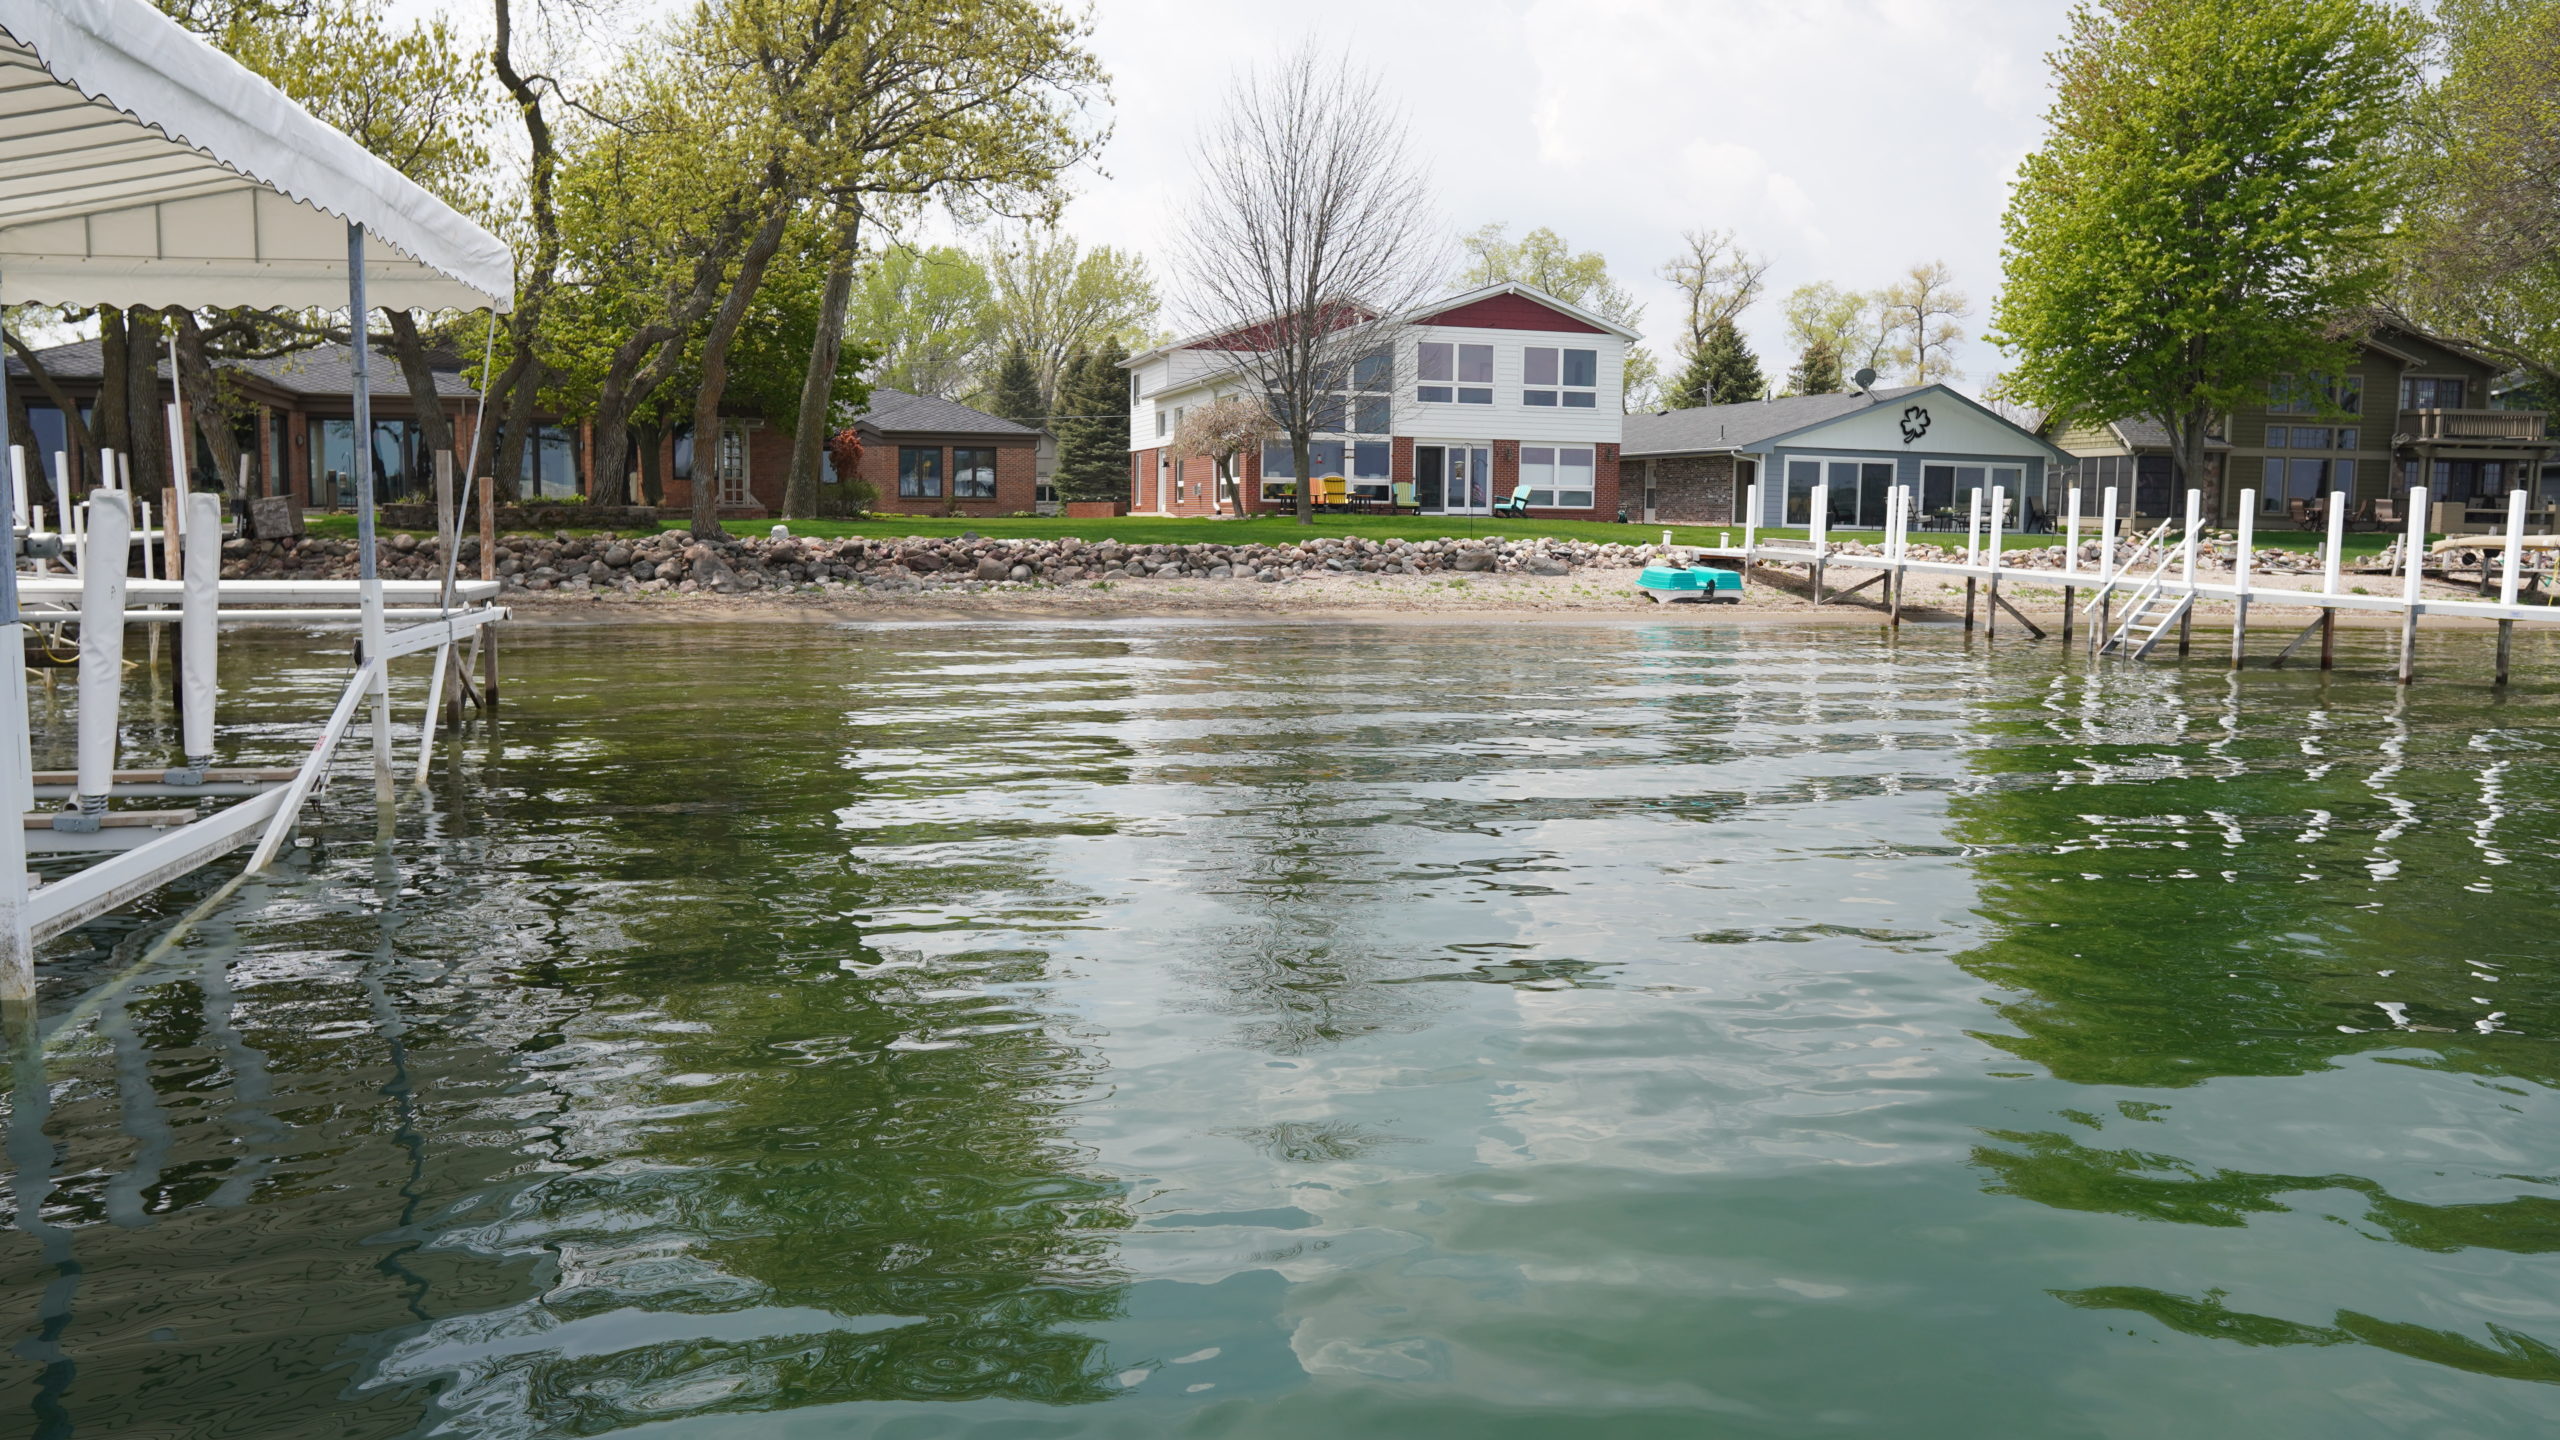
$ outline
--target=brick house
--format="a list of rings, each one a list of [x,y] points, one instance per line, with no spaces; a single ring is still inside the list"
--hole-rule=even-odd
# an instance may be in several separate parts
[[[1523,284],[1505,282],[1437,301],[1404,321],[1392,352],[1354,366],[1345,391],[1328,404],[1309,459],[1317,480],[1342,478],[1352,493],[1383,502],[1408,483],[1421,513],[1480,514],[1524,491],[1532,514],[1568,519],[1618,520],[1623,362],[1635,333]],[[1235,337],[1204,334],[1131,357],[1130,506],[1134,512],[1170,515],[1252,514],[1294,507],[1294,456],[1284,438],[1237,457],[1234,494],[1220,495],[1209,457],[1176,455],[1167,444],[1188,408],[1245,388],[1227,353]]]
[[[344,345],[325,345],[270,359],[214,360],[232,401],[242,407],[233,431],[250,466],[250,489],[260,495],[292,495],[314,509],[352,504],[354,464],[352,348]],[[433,470],[405,379],[395,359],[377,352],[368,369],[378,499],[386,503],[432,496]],[[57,456],[68,444],[63,415],[15,354],[7,361],[12,401],[24,400],[37,503],[51,505],[59,477]],[[35,358],[56,387],[88,417],[104,381],[100,341],[86,340],[38,350]],[[472,444],[475,393],[455,367],[435,369],[438,401],[459,449]],[[534,458],[555,454],[563,462],[575,453],[571,431],[548,424],[536,427]],[[549,469],[550,494],[576,493],[575,466],[555,462]],[[212,485],[211,456],[198,439],[193,472],[196,485]],[[162,407],[170,400],[169,364],[163,359],[157,370]],[[527,478],[528,490],[545,477],[539,465]],[[241,477],[221,476],[220,488],[233,489]],[[165,431],[153,441],[165,450]],[[81,470],[94,483],[91,466]]]
[[[852,421],[863,445],[856,471],[874,490],[873,510],[904,514],[997,516],[1034,511],[1039,430],[952,401],[874,386],[868,409]],[[721,484],[716,513],[729,518],[760,518],[782,512],[794,445],[793,432],[754,416],[723,417],[721,446],[715,457]],[[680,514],[691,508],[695,453],[690,425],[676,428],[661,444],[665,510]],[[838,480],[832,463],[821,466],[821,483],[832,487]]]

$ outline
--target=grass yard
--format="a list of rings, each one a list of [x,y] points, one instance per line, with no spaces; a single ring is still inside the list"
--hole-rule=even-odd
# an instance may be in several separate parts
[[[1304,527],[1286,516],[1237,519],[1126,517],[1069,519],[1061,517],[984,518],[900,517],[859,520],[803,520],[786,522],[794,535],[830,538],[956,537],[967,531],[993,538],[1115,540],[1145,544],[1283,544],[1319,536],[1357,536],[1371,540],[1541,536],[1594,542],[1653,543],[1668,529],[1676,545],[1701,546],[1741,543],[1742,528],[1479,517],[1327,515]],[[2254,536],[2258,547],[2316,551],[2325,541],[2319,532],[2260,531]],[[306,521],[313,534],[353,538],[356,522],[351,514],[311,514]],[[2390,532],[2358,532],[2345,537],[2348,559],[2380,553],[2394,537]],[[2059,535],[2010,535],[2003,542],[2008,550],[2061,544]],[[732,534],[758,538],[768,533],[774,521],[730,521]],[[1961,546],[1964,534],[1957,532],[1915,532],[1916,542]],[[1758,532],[1764,541],[1804,540],[1808,533],[1800,528],[1771,528]],[[575,525],[574,507],[562,507],[561,527],[579,535],[599,532]],[[1833,531],[1837,540],[1873,540],[1877,531]],[[662,522],[660,528],[681,528],[681,520]]]

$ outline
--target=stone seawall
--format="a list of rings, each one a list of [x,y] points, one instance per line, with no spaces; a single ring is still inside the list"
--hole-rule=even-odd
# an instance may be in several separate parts
[[[728,594],[808,587],[917,588],[1060,585],[1189,577],[1275,584],[1313,573],[1419,574],[1519,573],[1560,577],[1584,568],[1626,569],[1643,565],[1657,554],[1655,547],[1547,539],[1403,540],[1327,537],[1290,544],[1131,544],[1114,541],[923,538],[737,538],[705,542],[679,530],[638,536],[502,535],[497,544],[495,571],[509,591],[671,591]],[[226,578],[347,578],[356,573],[356,544],[350,539],[306,538],[225,542]],[[436,579],[444,570],[436,541],[405,533],[379,539],[380,572],[393,579]],[[479,575],[479,541],[467,536],[460,543],[460,574],[469,579]]]

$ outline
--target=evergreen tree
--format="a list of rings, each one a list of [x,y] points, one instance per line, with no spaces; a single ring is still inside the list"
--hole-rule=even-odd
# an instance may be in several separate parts
[[[1028,425],[1047,428],[1048,408],[1040,392],[1037,373],[1026,351],[1017,343],[1008,349],[999,366],[989,393],[987,407],[991,413]]]
[[[1062,370],[1053,428],[1058,438],[1059,460],[1055,483],[1062,498],[1088,500],[1124,499],[1129,493],[1129,409],[1127,373],[1121,366],[1130,352],[1115,338],[1101,348],[1074,356]]]
[[[1806,346],[1788,377],[1788,393],[1792,395],[1814,395],[1838,393],[1845,387],[1838,350],[1827,340],[1817,339]]]
[[[1706,405],[1740,403],[1762,397],[1767,385],[1758,361],[1730,319],[1717,319],[1710,329],[1703,344],[1697,347],[1669,397],[1672,408],[1689,408]]]

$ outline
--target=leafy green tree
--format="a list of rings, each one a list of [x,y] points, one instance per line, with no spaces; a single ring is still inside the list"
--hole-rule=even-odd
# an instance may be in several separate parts
[[[1885,288],[1877,297],[1888,336],[1900,337],[1899,356],[1908,367],[1911,384],[1922,385],[1964,378],[1952,361],[1953,348],[1966,337],[1957,321],[1971,316],[1971,300],[1953,284],[1953,272],[1940,260],[1912,265],[1904,278]]]
[[[2383,0],[2303,0],[2280,7],[2249,0],[2082,0],[2052,61],[2056,86],[2045,143],[2025,161],[2005,217],[2005,285],[1994,311],[1994,339],[2018,357],[2005,382],[2016,399],[2066,415],[2149,418],[2166,426],[2187,483],[2203,484],[2206,431],[2214,415],[2248,400],[2280,372],[2313,373],[2342,367],[2348,356],[2332,325],[2373,301],[2388,275],[2383,232],[2393,199],[2387,142],[2408,98],[2419,31],[2410,13]]]
[[[1505,282],[1528,284],[1568,303],[1631,329],[1641,329],[1644,310],[1631,293],[1609,274],[1605,257],[1596,251],[1574,252],[1561,234],[1544,226],[1529,231],[1516,242],[1509,240],[1505,223],[1488,223],[1460,241],[1467,260],[1459,281],[1466,288]],[[1629,346],[1624,363],[1623,407],[1631,413],[1652,408],[1658,402],[1661,379],[1659,361],[1641,345]]]
[[[2390,301],[2405,319],[2522,369],[2546,393],[2560,394],[2560,64],[2560,0],[2438,0],[2434,79],[2414,108],[2404,144],[2406,190]]]
[[[1107,79],[1088,47],[1091,18],[1046,0],[732,0],[767,12],[750,57],[796,35],[804,22],[841,26],[846,38],[829,51],[805,99],[787,112],[801,170],[836,226],[836,246],[821,300],[819,341],[809,354],[785,506],[791,516],[815,513],[821,443],[828,431],[811,403],[835,373],[863,220],[939,204],[957,213],[1053,216],[1060,202],[1056,180],[1100,145],[1104,132],[1088,121]]]
[[[1846,290],[1826,280],[1798,286],[1783,303],[1789,333],[1800,354],[1821,345],[1829,348],[1843,377],[1857,369],[1872,369],[1882,375],[1912,364],[1910,350],[1897,342],[1899,331],[1885,305],[1884,292]]]
[[[1116,339],[1109,339],[1100,348],[1073,356],[1062,374],[1052,427],[1058,438],[1059,455],[1056,484],[1063,499],[1113,500],[1128,494],[1130,437],[1127,373],[1122,367],[1130,352]]]
[[[1832,342],[1826,339],[1815,339],[1805,346],[1787,380],[1787,393],[1791,395],[1815,395],[1840,393],[1844,388],[1839,355]]]
[[[922,249],[901,245],[890,247],[862,267],[847,320],[848,334],[877,354],[871,377],[877,383],[913,393],[957,399],[977,386],[992,332],[991,282],[976,255],[952,245]]]
[[[995,343],[1020,348],[1031,361],[1043,397],[1057,397],[1066,361],[1079,352],[1098,351],[1113,342],[1125,347],[1145,340],[1154,324],[1160,302],[1151,275],[1140,256],[1104,245],[1085,251],[1074,238],[1051,227],[1024,226],[1020,231],[994,239],[983,252],[982,263],[994,289],[988,326]]]
[[[1730,317],[1715,320],[1668,396],[1672,408],[1690,408],[1703,405],[1739,403],[1763,396],[1767,384],[1756,357]]]
[[[997,368],[984,405],[992,413],[1028,425],[1046,428],[1049,422],[1048,412],[1039,388],[1037,373],[1023,348],[1017,345],[1008,347]]]

